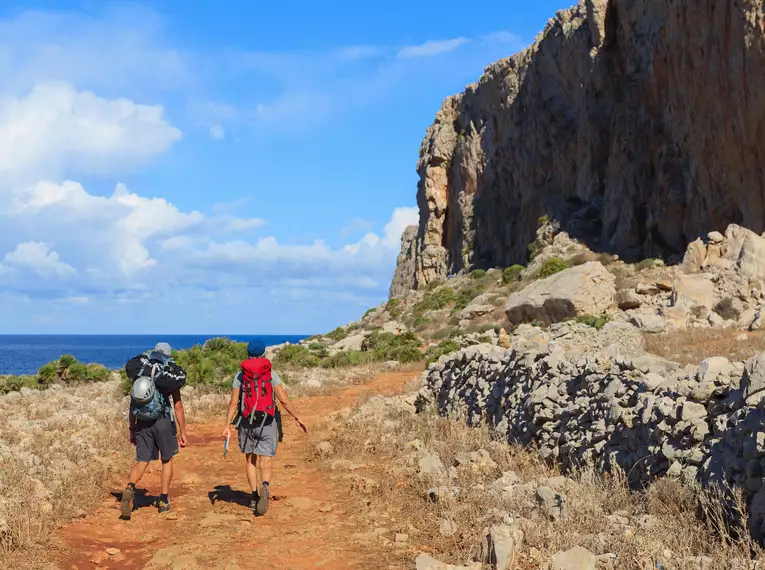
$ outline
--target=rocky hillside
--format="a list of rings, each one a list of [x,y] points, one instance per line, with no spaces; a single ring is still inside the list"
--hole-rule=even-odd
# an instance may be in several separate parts
[[[616,253],[631,262],[651,256],[667,260],[682,254],[688,242],[733,222],[760,232],[765,228],[764,177],[758,142],[765,122],[763,8],[761,2],[673,2],[669,0],[583,0],[575,7],[558,13],[527,50],[489,66],[483,76],[463,93],[447,98],[422,143],[418,165],[419,229],[407,231],[391,293],[395,296],[471,266],[503,267],[524,262],[541,215],[557,220],[564,230],[596,251]]]

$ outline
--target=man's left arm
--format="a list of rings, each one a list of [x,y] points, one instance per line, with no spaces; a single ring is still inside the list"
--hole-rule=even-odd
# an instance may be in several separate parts
[[[178,426],[178,441],[181,447],[185,447],[187,442],[186,426],[184,410],[180,388],[172,393],[174,411],[174,415]]]

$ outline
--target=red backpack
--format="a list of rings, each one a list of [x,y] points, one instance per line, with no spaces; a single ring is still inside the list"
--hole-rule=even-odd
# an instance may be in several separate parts
[[[270,424],[275,414],[275,408],[271,372],[271,362],[265,358],[249,358],[241,363],[240,415],[251,423]]]

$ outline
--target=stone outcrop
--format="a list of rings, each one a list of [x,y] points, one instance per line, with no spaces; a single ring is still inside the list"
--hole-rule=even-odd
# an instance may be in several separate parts
[[[597,315],[608,311],[616,307],[615,277],[598,262],[589,262],[531,283],[521,291],[511,294],[504,309],[509,322],[513,324],[538,321],[544,324],[551,324],[581,315]]]
[[[589,464],[604,470],[623,469],[632,483],[641,484],[663,475],[681,477],[688,481],[719,482],[742,489],[749,508],[751,530],[759,540],[765,537],[765,437],[760,429],[765,420],[765,353],[744,363],[717,357],[686,367],[643,353],[624,354],[613,344],[607,351],[574,334],[569,346],[540,341],[541,331],[526,325],[511,337],[512,349],[480,344],[442,357],[426,371],[417,404],[421,409],[432,403],[443,415],[464,414],[471,425],[488,421],[512,441],[535,447],[541,456],[574,469]],[[582,351],[571,350],[577,339]]]
[[[408,259],[397,281],[419,287],[472,264],[504,267],[527,260],[527,245],[533,241],[542,215],[558,221],[563,229],[595,250],[613,252],[628,260],[656,257],[682,259],[686,244],[714,229],[737,223],[761,233],[765,224],[765,174],[759,135],[765,126],[765,60],[762,3],[674,2],[667,0],[581,0],[576,7],[558,12],[528,49],[488,66],[484,75],[461,94],[447,98],[422,142],[417,168],[420,178],[417,195],[420,215],[413,271]]]
[[[408,226],[403,232],[401,240],[401,249],[397,259],[396,269],[391,284],[389,294],[390,298],[398,297],[415,288],[415,280],[414,280],[416,264],[415,265],[417,240],[417,226]]]

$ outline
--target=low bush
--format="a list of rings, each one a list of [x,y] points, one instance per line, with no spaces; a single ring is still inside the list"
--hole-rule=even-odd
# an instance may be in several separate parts
[[[556,257],[554,257],[545,261],[540,270],[539,275],[540,278],[545,278],[568,269],[569,267],[568,263],[564,260]]]
[[[386,305],[386,309],[390,316],[396,319],[400,317],[403,311],[403,307],[401,305],[401,298],[393,298],[388,301]]]
[[[325,336],[330,339],[334,341],[339,341],[345,339],[348,335],[348,329],[341,326],[326,334]]]
[[[57,360],[44,365],[38,370],[37,381],[38,387],[47,387],[53,383],[76,384],[80,383],[99,382],[107,380],[110,375],[110,371],[102,365],[96,364],[85,364],[80,362],[72,355],[67,354],[62,356]]]
[[[438,360],[442,356],[460,349],[461,348],[459,343],[453,340],[444,340],[436,346],[428,348],[425,355],[427,359],[427,364],[429,365]]]
[[[424,312],[443,309],[447,307],[456,300],[456,295],[453,289],[448,287],[444,287],[427,293],[421,301],[415,305],[414,310],[415,315],[422,315]]]
[[[418,361],[423,359],[424,355],[420,350],[420,340],[414,333],[408,332],[398,335],[391,333],[380,331],[376,331],[369,335],[364,341],[362,347],[362,351],[371,353],[371,361],[397,361],[403,363],[409,363]]]
[[[476,269],[471,272],[471,278],[476,279],[480,279],[486,276],[486,271],[482,269]]]
[[[519,281],[521,277],[521,274],[524,269],[522,265],[515,264],[507,268],[503,271],[502,278],[504,284],[508,284]]]
[[[607,314],[603,314],[598,316],[592,315],[583,315],[576,317],[575,321],[589,326],[599,330],[601,329],[609,322],[610,318]]]

